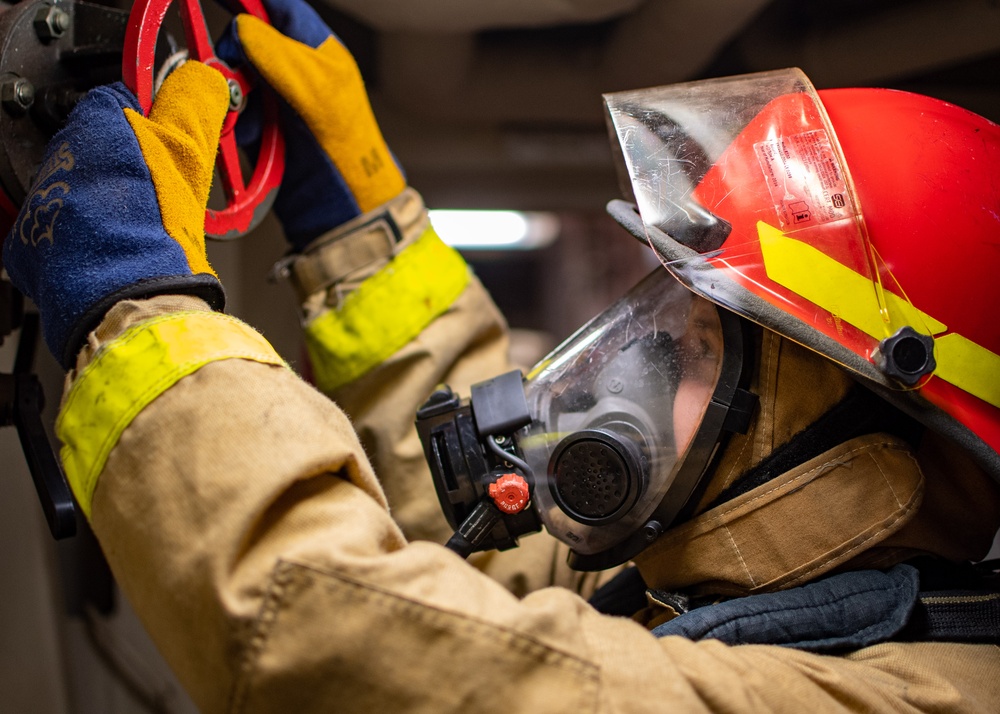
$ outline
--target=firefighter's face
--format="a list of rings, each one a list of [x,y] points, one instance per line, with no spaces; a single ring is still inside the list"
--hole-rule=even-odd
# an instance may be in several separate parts
[[[684,453],[702,420],[707,406],[715,390],[721,365],[722,336],[717,309],[709,301],[697,299],[692,302],[691,312],[688,319],[688,328],[678,343],[679,358],[683,363],[682,377],[678,384],[673,409],[675,445],[679,454]]]

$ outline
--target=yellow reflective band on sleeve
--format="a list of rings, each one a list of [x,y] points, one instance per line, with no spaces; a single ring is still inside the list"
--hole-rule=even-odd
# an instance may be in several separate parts
[[[393,258],[384,268],[367,280],[336,309],[321,314],[306,326],[306,343],[318,388],[327,393],[362,376],[413,340],[435,319],[448,310],[470,283],[469,269],[460,255],[441,240],[429,226],[416,241]]]
[[[871,280],[831,258],[814,247],[784,235],[780,230],[759,221],[758,234],[766,271],[769,278],[878,340],[887,336],[884,324],[881,319]],[[917,308],[903,298],[886,289],[885,294],[888,309],[899,325],[907,324],[929,330],[935,337],[936,376],[995,406],[1000,407],[1000,356],[957,333],[940,335],[948,329],[945,324]]]
[[[263,336],[235,318],[208,311],[182,311],[161,316],[137,324],[103,347],[77,378],[65,400],[56,424],[56,432],[63,444],[61,456],[67,478],[84,513],[89,519],[93,494],[109,454],[133,419],[156,398],[184,377],[211,362],[228,359],[242,359],[280,366],[287,366]]]

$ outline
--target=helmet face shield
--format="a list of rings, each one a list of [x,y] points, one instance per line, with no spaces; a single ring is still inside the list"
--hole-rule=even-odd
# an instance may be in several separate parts
[[[905,92],[877,89],[815,90],[800,70],[792,69],[605,95],[611,143],[620,150],[622,179],[638,210],[616,201],[608,209],[630,232],[650,244],[666,269],[693,291],[850,369],[900,408],[967,447],[981,464],[1000,477],[1000,335],[989,307],[998,303],[996,274],[1000,227],[995,194],[1000,163],[1000,126],[944,101]]]
[[[689,451],[719,381],[725,349],[719,312],[713,304],[695,295],[663,271],[657,271],[579,331],[531,371],[523,387],[532,423],[517,435],[517,443],[535,478],[534,496],[541,520],[549,531],[583,555],[602,551],[622,541],[651,517],[675,482],[678,467]]]
[[[901,389],[915,386],[933,370],[932,348],[933,320],[910,304],[869,242],[859,203],[836,136],[816,91],[799,69],[779,71],[605,95],[610,125],[650,244],[670,272],[696,292],[802,343],[802,336],[765,313],[777,311],[825,337],[865,362],[890,361],[886,385]],[[891,340],[905,327],[910,340],[893,353]],[[833,350],[827,356],[852,368],[856,362]],[[804,340],[816,350],[820,341]]]

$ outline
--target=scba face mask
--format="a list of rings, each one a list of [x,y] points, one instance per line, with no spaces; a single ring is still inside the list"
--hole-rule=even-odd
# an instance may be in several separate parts
[[[744,387],[749,378],[747,322],[690,292],[663,270],[657,270],[539,363],[525,379],[515,371],[473,386],[470,399],[462,402],[446,387],[436,392],[418,413],[417,426],[445,515],[456,532],[448,545],[464,555],[480,550],[513,548],[521,535],[544,528],[571,547],[571,567],[594,571],[626,561],[655,540],[669,525],[687,516],[697,500],[701,480],[726,432],[745,431],[757,401]]]

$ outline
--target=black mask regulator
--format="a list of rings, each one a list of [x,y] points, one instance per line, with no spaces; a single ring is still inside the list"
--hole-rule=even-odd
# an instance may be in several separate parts
[[[516,449],[514,434],[531,422],[519,371],[512,371],[473,386],[471,400],[462,401],[446,385],[435,391],[418,412],[416,425],[446,519],[455,532],[446,545],[464,557],[481,550],[506,550],[517,546],[517,537],[541,530],[541,522],[535,510],[528,507],[534,480],[527,465]]]

